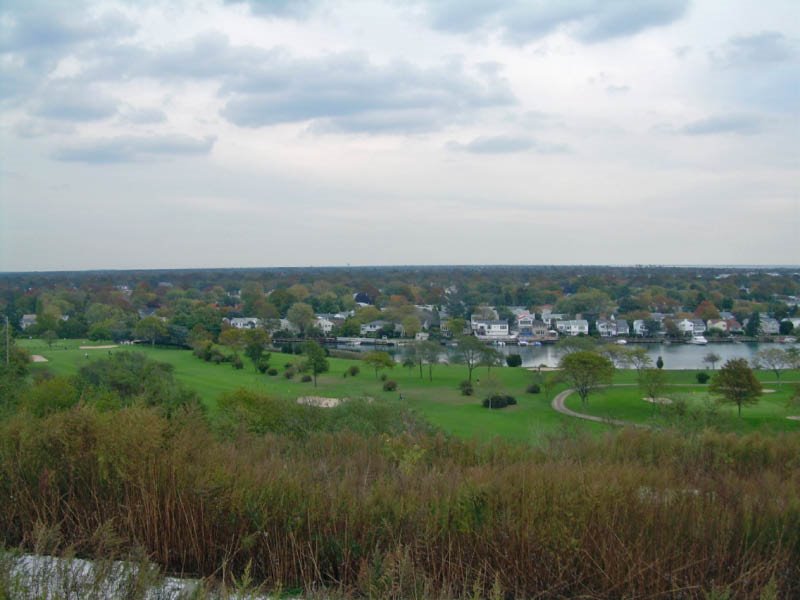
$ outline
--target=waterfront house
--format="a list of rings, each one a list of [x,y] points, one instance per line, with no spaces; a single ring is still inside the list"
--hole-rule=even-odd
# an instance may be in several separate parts
[[[612,337],[617,335],[617,325],[614,320],[606,319],[599,319],[596,324],[597,330],[601,337]]]
[[[509,331],[508,322],[501,320],[471,320],[472,330],[475,335],[479,337],[498,338],[509,337]]]
[[[565,335],[576,336],[581,334],[588,335],[589,332],[588,321],[584,319],[576,319],[572,320],[561,320],[556,322],[556,330],[561,334]]]
[[[35,326],[37,322],[37,314],[24,314],[21,319],[20,324],[21,329],[25,330],[30,327]]]
[[[616,335],[621,336],[626,336],[630,335],[630,327],[626,319],[616,319]]]
[[[255,329],[261,326],[262,321],[260,318],[252,317],[242,317],[240,318],[235,318],[227,319],[228,324],[232,327],[238,329]]]

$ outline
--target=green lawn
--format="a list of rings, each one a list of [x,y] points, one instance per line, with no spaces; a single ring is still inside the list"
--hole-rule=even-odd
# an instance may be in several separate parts
[[[546,435],[564,430],[603,431],[608,426],[573,419],[556,413],[550,406],[550,399],[541,394],[527,394],[524,389],[533,381],[533,372],[518,368],[493,368],[492,373],[501,389],[517,398],[518,406],[491,411],[480,406],[480,401],[488,391],[490,384],[485,367],[474,370],[475,395],[469,397],[459,394],[458,383],[467,378],[467,368],[457,365],[441,365],[434,367],[433,382],[429,381],[426,368],[422,380],[417,369],[410,370],[399,365],[387,373],[388,377],[398,382],[398,391],[384,392],[380,381],[373,371],[359,361],[330,358],[330,372],[319,375],[317,389],[310,383],[302,383],[299,377],[289,380],[283,377],[284,365],[301,357],[272,352],[270,364],[279,370],[279,375],[272,377],[258,373],[247,359],[243,370],[236,370],[226,363],[215,365],[196,358],[190,351],[136,346],[135,350],[174,366],[177,379],[198,393],[213,415],[219,394],[242,387],[292,399],[306,395],[316,395],[339,398],[362,397],[398,399],[401,393],[405,401],[433,424],[450,433],[469,438],[489,439],[499,436],[507,439],[535,441]],[[46,368],[57,374],[72,374],[88,361],[108,356],[109,349],[81,350],[78,346],[87,345],[98,346],[106,343],[63,339],[50,348],[40,340],[18,340],[21,346],[48,359],[48,363],[35,363],[34,368]],[[344,372],[353,364],[359,365],[362,372],[356,377],[343,377]],[[129,351],[133,348],[121,346],[110,352]]]
[[[761,373],[766,391],[755,405],[743,406],[741,420],[737,414],[737,406],[728,404],[719,404],[716,397],[709,393],[706,385],[680,386],[674,385],[666,388],[663,397],[673,401],[673,407],[655,405],[644,400],[645,394],[636,386],[613,387],[600,390],[590,395],[586,405],[582,405],[579,397],[575,393],[567,399],[566,405],[573,410],[597,416],[659,426],[687,424],[701,427],[713,424],[726,430],[744,432],[763,430],[773,432],[800,431],[800,421],[786,419],[787,415],[800,415],[800,407],[789,407],[787,403],[793,388],[787,384],[775,385],[774,374],[771,380]],[[674,406],[677,401],[686,402],[687,414],[682,417],[676,414]]]
[[[273,352],[270,363],[280,374],[272,377],[258,373],[247,359],[243,370],[236,370],[226,363],[215,365],[196,358],[190,351],[143,346],[129,347],[119,346],[110,352],[136,350],[174,366],[177,379],[198,393],[213,415],[220,394],[239,388],[251,389],[275,396],[293,399],[306,395],[317,395],[336,398],[361,397],[396,399],[402,394],[403,400],[433,424],[448,432],[461,436],[488,439],[498,436],[508,439],[534,441],[561,430],[602,431],[608,426],[567,417],[553,411],[545,394],[527,394],[524,389],[533,381],[534,373],[522,368],[493,368],[492,374],[501,390],[515,396],[520,404],[493,412],[480,406],[480,401],[488,392],[491,385],[485,367],[474,370],[475,396],[460,395],[457,384],[468,377],[466,368],[458,365],[441,365],[434,368],[433,381],[428,381],[427,368],[421,380],[417,369],[410,370],[399,365],[385,373],[399,384],[397,392],[384,392],[374,372],[359,361],[330,358],[330,372],[318,376],[318,387],[300,381],[299,375],[290,381],[283,377],[284,365],[301,357]],[[575,394],[570,397],[566,405],[574,410],[598,416],[659,425],[675,424],[673,411],[658,408],[642,400],[643,393],[634,385],[637,372],[617,370],[614,385],[627,384],[594,393],[584,408]],[[738,432],[763,428],[772,431],[799,431],[800,422],[786,419],[787,415],[800,414],[800,408],[789,409],[785,404],[790,394],[790,385],[777,385],[772,372],[757,372],[766,389],[776,389],[775,393],[765,394],[757,405],[745,407],[741,421],[736,416],[736,407],[719,406],[719,420],[722,426]],[[88,361],[108,356],[109,349],[80,350],[81,345],[101,346],[106,343],[75,340],[61,340],[50,348],[41,340],[18,340],[21,346],[48,359],[48,363],[36,363],[33,368],[46,368],[57,374],[72,374]],[[695,412],[713,401],[703,391],[706,386],[696,386],[696,370],[666,371],[669,383],[682,385],[669,388],[664,396],[684,399]],[[344,372],[353,364],[361,366],[361,373],[356,377],[343,377]],[[800,380],[800,371],[783,373],[783,381]]]

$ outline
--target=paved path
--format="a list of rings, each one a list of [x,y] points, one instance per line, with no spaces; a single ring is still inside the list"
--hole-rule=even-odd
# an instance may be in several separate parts
[[[623,420],[600,417],[574,411],[566,407],[565,401],[575,390],[570,388],[563,391],[556,395],[551,404],[553,409],[562,414],[572,417],[605,424],[625,427],[628,426],[646,429],[652,429],[652,426]],[[698,387],[697,384],[678,383],[680,384],[670,384],[670,386],[691,387]],[[632,387],[638,384],[617,384],[610,387]],[[794,381],[786,381],[782,383],[797,383]]]
[[[562,414],[572,417],[610,425],[623,426],[628,426],[649,429],[652,427],[646,425],[628,421],[600,417],[574,411],[566,407],[565,402],[568,396],[576,391],[573,389],[567,389],[556,395],[551,404],[553,409]]]

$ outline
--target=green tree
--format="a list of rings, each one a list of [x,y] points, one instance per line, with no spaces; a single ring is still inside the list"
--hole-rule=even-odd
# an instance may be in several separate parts
[[[244,334],[242,330],[232,327],[222,331],[219,336],[219,343],[231,349],[236,354],[244,349],[245,345]]]
[[[652,359],[647,353],[647,349],[641,346],[630,348],[626,348],[625,353],[627,356],[627,362],[637,371],[637,375],[641,375],[643,370],[652,367],[653,363]]]
[[[607,358],[591,351],[579,351],[568,354],[561,359],[560,364],[564,377],[580,396],[582,404],[586,404],[589,394],[600,386],[610,384],[615,370],[613,363]]]
[[[575,352],[591,351],[595,349],[597,345],[596,340],[590,337],[580,336],[567,336],[562,338],[556,343],[555,347],[558,353],[562,356]]]
[[[503,356],[499,351],[491,346],[484,344],[481,351],[480,364],[487,367],[487,374],[491,374],[492,367],[501,366],[503,361]]]
[[[721,356],[713,352],[709,352],[703,357],[703,363],[710,364],[713,371],[715,368],[715,364],[721,360]]]
[[[389,369],[393,368],[395,364],[393,359],[387,352],[381,351],[373,351],[365,353],[362,361],[371,367],[375,370],[376,380],[378,377],[378,372],[381,370],[389,368]]]
[[[458,340],[458,344],[456,354],[456,359],[467,367],[468,371],[468,382],[472,384],[472,375],[473,371],[480,363],[483,357],[483,350],[485,346],[482,342],[475,337],[470,335],[457,336]]]
[[[746,359],[731,359],[726,362],[712,379],[709,389],[712,393],[720,394],[722,401],[737,404],[739,417],[741,417],[742,404],[753,404],[757,402],[762,393],[762,386],[755,376]]]
[[[745,327],[745,334],[750,337],[755,337],[759,335],[760,329],[760,315],[758,311],[751,312],[751,314],[747,323]]]
[[[45,331],[41,336],[42,340],[46,342],[48,346],[48,348],[52,348],[53,343],[58,339],[58,334],[50,328],[49,330]]]
[[[311,328],[315,321],[315,314],[313,308],[308,304],[300,302],[296,302],[290,307],[287,313],[287,319],[300,330],[300,337],[304,337]]]
[[[659,357],[658,355],[656,363],[656,367],[659,369],[663,369],[664,363],[663,359],[660,355]]]
[[[244,351],[246,355],[253,363],[257,371],[260,362],[265,351],[266,346],[269,341],[269,336],[263,329],[253,329],[245,331],[244,336]]]
[[[755,369],[769,369],[775,374],[779,384],[780,382],[781,370],[790,366],[791,362],[786,352],[779,348],[766,348],[756,352],[753,358],[753,364]]]
[[[663,395],[666,385],[666,374],[663,370],[659,369],[648,368],[641,371],[637,381],[642,392],[652,401],[654,411],[659,400]]]
[[[403,329],[405,337],[414,338],[421,329],[421,323],[418,317],[414,315],[410,315],[403,318],[401,322]]]
[[[306,359],[304,365],[304,369],[312,372],[315,387],[317,387],[317,374],[329,371],[329,365],[324,349],[316,341],[308,341],[303,345],[303,349]]]
[[[136,325],[134,329],[134,334],[138,337],[151,341],[151,347],[154,346],[155,340],[159,337],[167,334],[167,328],[160,318],[155,316],[149,316],[140,320]]]
[[[438,344],[432,341],[425,341],[420,343],[420,351],[422,358],[428,366],[429,381],[432,381],[433,366],[438,364],[441,350]]]

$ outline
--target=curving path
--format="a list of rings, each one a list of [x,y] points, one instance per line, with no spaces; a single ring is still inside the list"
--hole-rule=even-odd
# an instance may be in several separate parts
[[[650,426],[634,422],[616,419],[605,418],[574,411],[566,407],[565,402],[567,397],[576,391],[570,388],[563,391],[556,395],[551,404],[552,408],[558,412],[567,416],[610,425],[623,426],[628,426],[640,428],[650,429]]]

